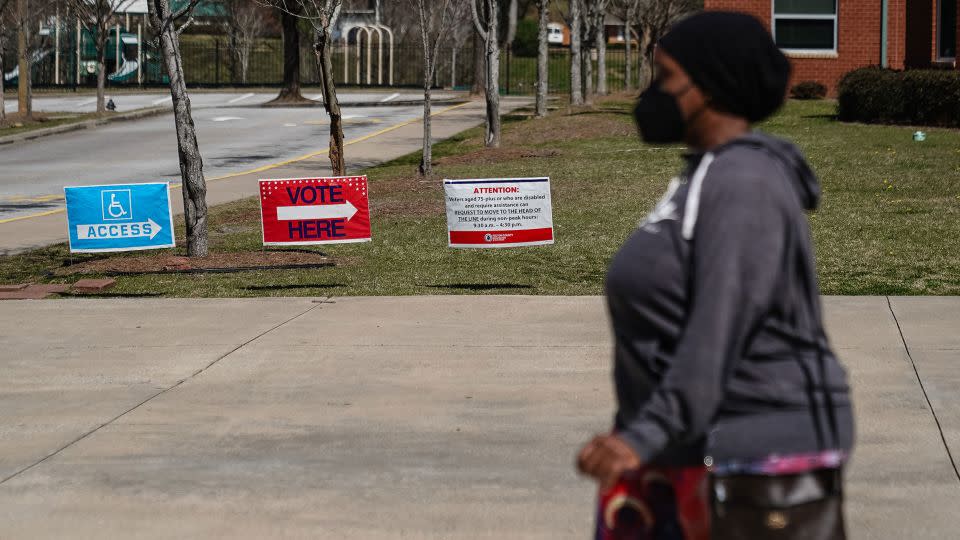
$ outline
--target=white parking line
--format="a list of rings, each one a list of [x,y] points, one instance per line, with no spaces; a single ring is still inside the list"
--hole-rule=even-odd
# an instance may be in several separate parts
[[[97,99],[98,98],[94,98],[92,99],[86,100],[81,102],[77,104],[77,107],[83,107],[96,103]]]
[[[243,120],[245,119],[241,117],[229,116],[218,116],[220,117],[215,117],[211,119],[214,122],[222,122],[239,120]]]
[[[165,102],[172,101],[172,97],[170,96],[165,96],[165,97],[161,99],[155,100],[152,103],[152,105],[156,106],[161,104]]]
[[[233,99],[232,99],[227,102],[229,104],[234,104],[254,96],[256,94],[252,93],[248,93],[244,95]]]
[[[323,101],[323,95],[321,94],[317,94],[319,95],[307,96],[309,100],[310,99],[316,101]]]
[[[400,96],[400,94],[398,93],[394,93],[379,101],[382,103],[388,102],[393,100]]]

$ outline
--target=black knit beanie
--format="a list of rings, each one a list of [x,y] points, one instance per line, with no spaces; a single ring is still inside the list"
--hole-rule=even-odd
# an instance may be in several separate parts
[[[746,118],[751,122],[761,121],[774,113],[784,103],[790,71],[789,62],[773,41],[771,35],[757,19],[749,15],[738,13],[708,11],[694,15],[679,22],[658,42],[659,47],[681,65],[697,87],[710,97],[712,105],[718,109]]]

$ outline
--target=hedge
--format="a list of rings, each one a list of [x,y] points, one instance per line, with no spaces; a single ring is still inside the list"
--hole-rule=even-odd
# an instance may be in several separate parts
[[[960,127],[960,72],[949,70],[924,69],[900,71],[870,67],[851,71],[842,78],[838,86],[838,117],[844,121],[851,121],[951,127]]]
[[[802,81],[791,88],[790,94],[793,99],[806,100],[818,100],[826,97],[827,91],[826,86],[819,82],[815,81]]]

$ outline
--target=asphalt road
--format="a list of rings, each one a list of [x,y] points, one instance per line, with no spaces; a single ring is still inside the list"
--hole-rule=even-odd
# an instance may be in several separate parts
[[[259,105],[276,98],[276,92],[251,92],[236,91],[232,92],[190,92],[191,103],[194,108],[227,107],[245,107]],[[94,112],[96,107],[96,98],[93,93],[76,94],[40,95],[34,97],[33,110],[40,112]],[[346,104],[367,103],[388,103],[394,101],[407,102],[422,99],[422,93],[406,89],[393,92],[364,92],[342,91],[338,92],[339,101]],[[170,92],[156,91],[155,92],[107,94],[107,98],[113,98],[119,112],[124,112],[147,107],[170,106]],[[5,105],[6,112],[16,111],[18,105],[15,99],[8,99]],[[304,90],[304,96],[313,99],[321,99],[319,92]],[[434,95],[434,99],[442,99],[453,94],[439,92]]]
[[[126,182],[179,181],[180,175],[172,114],[166,114],[136,121],[119,122],[100,127],[0,147],[0,221],[63,207],[63,186]],[[327,148],[328,117],[322,107],[270,109],[244,106],[271,97],[265,94],[250,96],[230,107],[223,104],[245,96],[225,94],[197,94],[192,97],[199,142],[204,161],[204,172],[209,178],[246,171]],[[348,141],[422,116],[421,106],[344,107],[345,137]],[[71,104],[79,109],[85,96],[72,96],[67,98],[50,98],[38,100],[39,105],[49,101],[61,110]],[[137,108],[151,105],[141,101],[159,97],[146,95],[123,95]],[[344,97],[354,101],[378,96],[353,94]],[[381,100],[391,95],[379,94]]]

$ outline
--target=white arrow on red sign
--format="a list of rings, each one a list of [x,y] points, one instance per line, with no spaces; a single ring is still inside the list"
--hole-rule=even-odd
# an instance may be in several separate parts
[[[329,205],[301,206],[287,206],[277,207],[277,220],[282,221],[318,219],[324,219],[345,218],[349,221],[359,210],[349,201],[344,202],[346,203]]]

